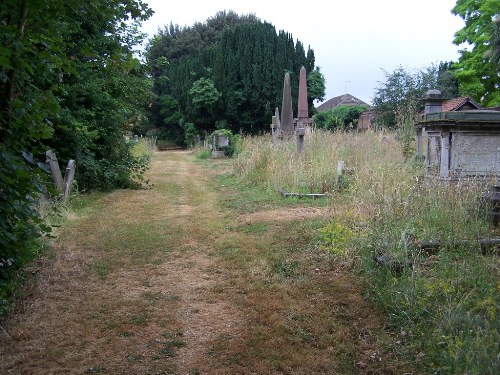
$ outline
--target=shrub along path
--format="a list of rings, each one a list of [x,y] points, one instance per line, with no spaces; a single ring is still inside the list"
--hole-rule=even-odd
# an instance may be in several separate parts
[[[254,214],[255,207],[233,187],[217,182],[215,169],[207,169],[193,162],[189,152],[171,151],[155,154],[148,176],[154,185],[150,190],[125,190],[84,198],[88,201],[61,227],[53,250],[33,267],[33,282],[26,297],[17,303],[16,309],[2,325],[6,332],[0,331],[0,374],[73,374],[98,373],[121,374],[315,374],[401,373],[379,349],[384,338],[379,319],[363,299],[351,276],[332,264],[315,245],[316,232],[327,221],[319,209],[298,208],[297,220],[283,209],[269,204]],[[222,204],[232,199],[244,204]]]

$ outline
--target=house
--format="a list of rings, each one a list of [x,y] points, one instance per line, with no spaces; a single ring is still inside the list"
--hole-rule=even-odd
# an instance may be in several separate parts
[[[448,112],[461,111],[476,110],[483,109],[469,97],[460,97],[447,100],[443,100],[441,104],[441,112]]]
[[[351,95],[346,93],[346,94],[332,98],[322,104],[315,109],[319,112],[330,110],[335,108],[341,105],[364,105],[368,106],[368,104],[361,100]]]

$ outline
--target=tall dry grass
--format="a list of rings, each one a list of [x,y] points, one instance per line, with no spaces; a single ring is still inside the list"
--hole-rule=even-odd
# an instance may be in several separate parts
[[[403,159],[398,149],[390,144],[394,142],[392,133],[388,137],[381,133],[371,133],[369,137],[365,134],[340,132],[334,133],[321,130],[310,130],[305,137],[305,149],[303,154],[298,153],[296,144],[294,140],[279,143],[273,146],[267,137],[247,137],[242,140],[242,151],[238,156],[235,162],[235,169],[242,178],[250,182],[260,184],[271,190],[282,190],[305,193],[321,193],[337,191],[337,165],[338,161],[345,161],[346,167],[356,169],[356,175],[364,175],[376,173],[381,166],[375,163],[382,161],[403,167]]]
[[[413,363],[418,372],[442,374],[454,373],[495,374],[500,368],[498,353],[500,346],[500,265],[497,250],[492,249],[492,253],[484,253],[477,240],[498,235],[498,231],[488,225],[488,207],[480,199],[487,186],[486,181],[469,180],[448,184],[423,178],[423,164],[408,156],[408,139],[392,133],[332,133],[316,130],[306,134],[304,154],[297,154],[295,141],[284,142],[272,147],[269,137],[247,138],[243,140],[243,149],[235,163],[235,172],[245,181],[276,191],[280,189],[294,192],[313,193],[330,192],[331,203],[335,213],[332,223],[322,230],[323,247],[328,249],[341,261],[352,265],[365,276],[367,294],[387,317],[388,326],[394,330],[395,340],[392,350]],[[337,181],[336,166],[340,160],[355,171],[341,190]],[[435,241],[441,244],[434,254],[424,253],[420,247],[421,241]]]

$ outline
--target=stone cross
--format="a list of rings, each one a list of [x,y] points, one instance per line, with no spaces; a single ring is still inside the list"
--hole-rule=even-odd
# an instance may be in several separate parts
[[[294,131],[292,102],[290,81],[290,77],[289,73],[286,73],[284,79],[283,97],[282,101],[281,122],[281,129],[284,134],[288,136],[292,135]]]

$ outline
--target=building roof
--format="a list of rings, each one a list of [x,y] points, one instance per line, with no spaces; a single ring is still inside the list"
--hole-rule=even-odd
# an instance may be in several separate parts
[[[346,94],[332,98],[324,103],[317,107],[317,111],[319,112],[328,110],[333,109],[340,105],[367,105],[368,107],[368,104],[357,98],[351,95],[346,93]]]
[[[460,98],[455,98],[447,100],[442,101],[442,107],[441,111],[444,112],[458,111],[462,107],[467,104],[477,109],[481,109],[482,108],[469,97],[458,97]]]

